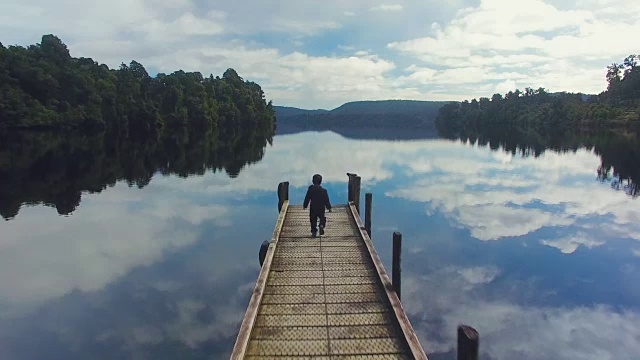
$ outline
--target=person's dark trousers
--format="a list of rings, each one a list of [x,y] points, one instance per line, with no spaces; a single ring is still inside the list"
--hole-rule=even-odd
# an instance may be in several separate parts
[[[326,217],[324,213],[324,212],[319,214],[319,213],[310,212],[310,216],[311,230],[312,234],[317,232],[317,222],[318,218],[320,220],[320,224],[318,224],[322,227],[326,227]]]

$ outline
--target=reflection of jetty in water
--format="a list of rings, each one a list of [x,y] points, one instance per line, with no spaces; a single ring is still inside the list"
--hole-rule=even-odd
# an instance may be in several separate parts
[[[0,215],[7,220],[15,217],[23,204],[43,204],[55,207],[60,215],[67,215],[73,212],[80,203],[82,192],[96,193],[123,180],[131,186],[143,187],[149,184],[153,176],[160,171],[163,175],[174,174],[182,177],[204,174],[208,169],[215,172],[224,170],[230,177],[236,177],[246,164],[259,162],[263,157],[266,145],[272,141],[272,134],[240,134],[237,138],[226,140],[204,134],[184,133],[147,141],[122,140],[100,135],[24,132],[13,132],[0,137],[0,181],[3,185],[0,189]]]
[[[595,171],[600,182],[609,182],[613,189],[624,191],[628,195],[635,198],[640,194],[640,146],[640,138],[638,134],[621,134],[604,132],[599,134],[550,134],[546,136],[542,136],[535,132],[523,132],[500,128],[487,132],[451,134],[443,133],[443,137],[453,140],[460,140],[483,146],[488,146],[493,150],[501,149],[514,155],[539,157],[547,150],[559,152],[575,152],[581,148],[585,148],[593,152],[600,157],[601,163]]]

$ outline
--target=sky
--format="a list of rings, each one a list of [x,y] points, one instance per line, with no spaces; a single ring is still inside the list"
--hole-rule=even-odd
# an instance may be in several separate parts
[[[42,35],[51,33],[60,37],[75,57],[89,57],[113,67],[135,60],[143,64],[151,74],[172,72],[179,69],[220,76],[228,68],[234,68],[244,79],[258,82],[275,105],[331,109],[347,101],[394,99],[432,100],[463,100],[532,87],[560,91],[599,93],[606,88],[606,66],[640,52],[637,37],[640,32],[640,2],[633,0],[520,0],[452,0],[447,2],[431,0],[328,0],[320,1],[246,0],[242,1],[200,0],[20,0],[0,0],[0,40],[5,46],[38,44]]]

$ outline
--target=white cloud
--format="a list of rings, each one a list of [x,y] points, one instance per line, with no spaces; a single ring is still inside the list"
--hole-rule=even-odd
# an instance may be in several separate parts
[[[640,231],[637,227],[629,226],[629,224],[638,224],[636,223],[625,223],[618,220],[620,215],[624,216],[628,213],[638,212],[634,208],[622,205],[619,209],[615,209],[611,210],[617,215],[614,218],[614,223],[605,223],[596,225],[592,224],[585,224],[584,228],[588,230],[595,231],[601,230],[610,236],[619,236],[619,237],[632,239],[640,241]]]
[[[443,25],[437,23],[432,26],[433,34],[429,36],[389,43],[388,47],[401,53],[416,57],[428,63],[446,67],[433,77],[437,83],[454,84],[504,80],[502,84],[496,87],[497,91],[511,90],[516,86],[546,87],[559,91],[565,90],[570,91],[597,92],[604,90],[604,66],[613,61],[619,61],[625,56],[636,51],[632,35],[640,32],[639,11],[637,5],[627,9],[619,7],[618,12],[636,13],[635,15],[614,21],[607,16],[587,8],[579,8],[563,10],[539,0],[517,3],[504,0],[482,0],[478,6],[460,10],[454,19]],[[520,69],[509,74],[506,68]],[[485,96],[489,94],[476,94],[473,96]]]
[[[223,33],[223,27],[218,18],[214,13],[211,18],[201,18],[197,17],[188,11],[170,22],[164,22],[153,19],[147,23],[141,25],[140,29],[146,34],[147,38],[151,38],[159,42],[171,39],[180,40],[183,36],[198,35],[215,35]]]
[[[44,1],[28,0],[17,3],[5,2],[0,3],[0,28],[7,28],[26,33],[33,37],[28,40],[38,40],[42,34],[54,32],[60,35],[80,39],[111,38],[121,29],[127,29],[132,24],[140,24],[152,20],[155,14],[165,9],[162,5],[155,9],[146,6],[143,1],[139,0],[130,1],[116,0],[110,3],[104,2],[96,2],[90,7],[82,6],[86,4],[76,0],[65,0],[57,2],[54,7]],[[128,11],[120,11],[126,7]],[[82,28],[84,31],[75,31]],[[15,32],[12,37],[16,37]]]
[[[400,4],[381,4],[370,8],[370,11],[382,11],[393,12],[402,11],[404,7]]]
[[[355,12],[349,11],[345,11],[343,14],[346,16],[351,17],[356,15]]]
[[[355,48],[354,46],[346,45],[342,45],[340,44],[336,47],[340,50],[347,51],[351,51],[355,50]]]
[[[223,339],[232,337],[236,333],[238,320],[242,318],[245,309],[239,307],[237,302],[233,302],[215,307],[216,321],[212,322],[203,322],[198,316],[198,312],[207,309],[207,303],[189,299],[179,301],[176,305],[177,309],[177,317],[176,321],[165,325],[163,329],[168,340],[177,341],[183,343],[189,347],[195,349],[206,341],[214,339]]]
[[[423,67],[416,67],[414,64],[405,70],[413,72],[409,75],[400,77],[399,80],[402,82],[418,84],[430,84],[434,82],[434,78],[439,71],[429,68]]]
[[[510,79],[504,81],[500,83],[495,86],[495,92],[501,94],[505,94],[509,92],[509,91],[513,91],[518,88],[518,86],[516,82]]]
[[[492,282],[500,273],[499,269],[495,267],[475,267],[471,268],[467,268],[459,269],[458,271],[468,283],[475,285],[478,284],[484,284]]]
[[[486,204],[475,206],[465,206],[458,208],[456,212],[452,216],[455,220],[471,230],[471,235],[480,240],[498,240],[505,237],[526,235],[543,227],[550,226],[563,226],[570,225],[574,222],[565,216],[558,216],[546,211],[536,209],[516,208],[502,204],[498,205],[494,204]]]
[[[408,172],[411,174],[427,173],[433,170],[433,162],[428,159],[424,159],[420,158],[415,161],[411,162],[408,166],[410,170]]]
[[[540,241],[542,244],[557,248],[563,253],[570,254],[576,251],[579,246],[584,246],[588,248],[592,248],[598,246],[603,245],[605,242],[601,240],[597,240],[593,239],[585,233],[580,233],[575,235],[561,238],[557,239],[545,240]]]
[[[214,6],[229,14],[226,24],[229,31],[235,34],[247,35],[260,34],[278,35],[279,33],[300,34],[307,36],[313,36],[321,34],[327,31],[333,31],[343,26],[339,19],[346,20],[345,16],[349,17],[348,13],[357,11],[360,7],[358,4],[341,2],[336,0],[325,2],[320,7],[317,3],[303,2],[293,2],[282,0],[267,2],[256,0],[250,0],[242,2],[219,2]]]
[[[305,35],[314,35],[324,30],[333,29],[338,29],[342,25],[334,21],[312,21],[283,18],[273,19],[273,29],[277,31],[288,32],[294,32],[301,33]]]
[[[453,85],[472,84],[476,84],[489,81],[505,79],[525,79],[529,79],[529,76],[518,72],[490,72],[486,69],[482,67],[463,67],[440,70],[436,70],[424,67],[420,68],[416,67],[412,74],[406,77],[401,78],[401,80],[412,80],[422,84],[449,84]]]

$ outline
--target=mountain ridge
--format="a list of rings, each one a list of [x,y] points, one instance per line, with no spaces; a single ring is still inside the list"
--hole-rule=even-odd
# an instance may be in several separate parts
[[[406,113],[408,112],[413,113],[419,111],[421,106],[425,106],[431,104],[438,104],[443,105],[453,101],[436,101],[414,100],[390,99],[388,100],[368,100],[352,101],[344,103],[339,106],[332,109],[307,109],[291,106],[274,105],[274,109],[282,117],[294,116],[308,114],[319,114],[330,113],[334,114],[341,113]]]
[[[281,106],[273,106],[277,117],[276,134],[290,134],[308,131],[333,131],[354,138],[380,138],[386,134],[398,134],[403,133],[402,137],[413,138],[428,138],[437,136],[437,131],[434,125],[435,118],[440,108],[450,102],[446,101],[391,100],[378,100],[376,101],[356,101],[343,104],[331,110],[318,109],[312,110]]]

